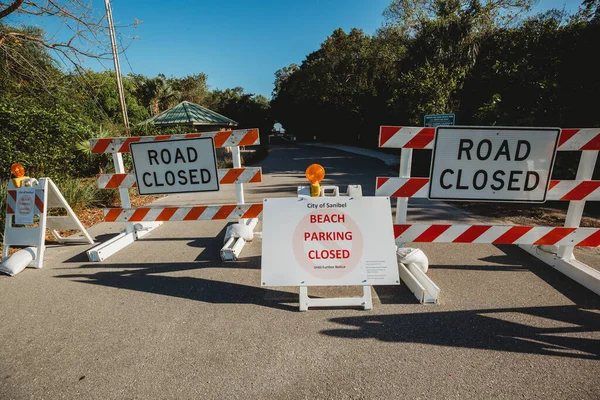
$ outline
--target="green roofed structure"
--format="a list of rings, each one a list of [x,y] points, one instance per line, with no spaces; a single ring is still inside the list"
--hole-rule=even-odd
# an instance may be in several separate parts
[[[175,106],[158,114],[140,124],[150,124],[157,127],[180,126],[191,126],[195,127],[197,131],[203,131],[209,128],[220,127],[218,128],[233,127],[238,126],[238,122],[226,117],[200,105],[186,101],[183,101]]]

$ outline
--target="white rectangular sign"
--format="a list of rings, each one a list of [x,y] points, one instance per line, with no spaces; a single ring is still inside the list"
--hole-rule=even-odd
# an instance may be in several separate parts
[[[560,132],[560,128],[464,127],[437,127],[430,175],[429,198],[445,200],[470,200],[504,202],[545,202]]]
[[[22,189],[17,189],[16,194],[15,224],[22,225],[30,225],[34,223],[35,194],[35,189],[30,189],[20,188]]]
[[[321,286],[356,285],[392,285],[399,284],[399,277],[389,197],[315,197],[300,197],[298,198],[274,198],[264,199],[261,280],[263,286]]]
[[[218,177],[214,143],[211,137],[190,139],[131,143],[130,147],[135,171],[137,188],[140,195],[217,191],[219,190],[219,181]]]

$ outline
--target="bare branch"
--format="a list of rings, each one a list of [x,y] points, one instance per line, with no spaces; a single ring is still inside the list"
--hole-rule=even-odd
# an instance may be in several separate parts
[[[1,19],[16,11],[21,5],[24,1],[25,0],[15,0],[13,3],[6,8],[4,10],[0,11],[0,19]]]

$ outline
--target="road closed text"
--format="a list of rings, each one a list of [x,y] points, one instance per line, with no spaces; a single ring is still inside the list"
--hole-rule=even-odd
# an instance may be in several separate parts
[[[556,128],[507,128],[485,127],[481,128],[447,127],[438,127],[436,132],[430,179],[429,198],[448,200],[467,200],[538,202],[544,202],[553,163],[556,146],[560,130]]]
[[[534,191],[540,183],[540,174],[535,171],[511,170],[500,170],[489,171],[485,169],[479,169],[474,172],[470,181],[465,179],[462,168],[455,169],[447,168],[441,172],[439,185],[444,189],[471,190],[483,190],[488,187],[495,191],[499,191],[505,189],[509,191]],[[516,146],[512,146],[515,152],[511,152],[511,147],[508,140],[503,140],[496,149],[489,139],[484,139],[478,142],[476,146],[473,140],[464,138],[459,141],[457,160],[479,161],[484,162],[490,160],[495,162],[500,160],[505,161],[526,161],[531,151],[531,143],[526,140],[518,140]]]
[[[215,158],[212,138],[195,138],[196,139],[131,143],[130,145],[133,158],[138,190],[140,194],[151,194],[213,191],[219,190],[218,174]]]
[[[196,149],[192,147],[176,148],[174,150],[164,149],[159,151],[152,149],[147,150],[147,156],[150,166],[171,166],[175,168],[164,171],[163,175],[155,171],[142,173],[142,180],[147,187],[174,186],[176,183],[180,185],[197,184],[204,184],[208,183],[213,179],[210,170],[206,168],[189,168],[189,166],[194,164],[198,159],[198,154]],[[177,168],[178,165],[185,168]]]

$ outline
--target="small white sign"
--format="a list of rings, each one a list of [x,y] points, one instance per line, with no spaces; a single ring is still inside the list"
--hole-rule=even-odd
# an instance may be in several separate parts
[[[429,198],[444,200],[469,200],[503,202],[545,202],[560,132],[560,128],[518,128],[496,127],[438,127],[436,130],[430,177]]]
[[[34,223],[35,194],[35,189],[26,189],[22,188],[16,190],[16,201],[15,220],[15,224],[22,225],[30,225]]]
[[[261,281],[263,286],[394,285],[399,284],[399,277],[389,197],[358,197],[354,198],[342,197],[301,197],[299,198],[270,198],[264,200],[263,219]]]
[[[190,139],[131,143],[130,147],[135,171],[137,188],[140,195],[219,191],[219,183],[213,138],[208,137]]]

